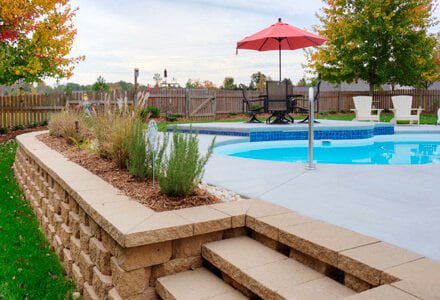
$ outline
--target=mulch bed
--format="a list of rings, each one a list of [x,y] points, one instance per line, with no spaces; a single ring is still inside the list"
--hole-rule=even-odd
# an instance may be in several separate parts
[[[25,129],[21,130],[17,130],[6,133],[8,134],[0,135],[0,143],[5,142],[9,140],[13,139],[18,135],[31,132],[34,131],[38,131],[45,130],[48,128],[45,126],[40,126],[38,127]]]
[[[160,192],[157,182],[153,188],[151,180],[138,181],[126,170],[118,169],[114,162],[102,158],[96,154],[84,149],[69,145],[65,139],[42,134],[37,138],[53,149],[61,153],[69,159],[85,168],[120,190],[126,195],[155,211],[165,211],[198,206],[221,202],[218,198],[201,189],[197,189],[194,195],[183,197],[169,197]]]

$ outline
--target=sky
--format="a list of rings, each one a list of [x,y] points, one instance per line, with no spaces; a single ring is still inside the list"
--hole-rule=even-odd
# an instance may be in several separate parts
[[[109,83],[120,80],[133,81],[133,68],[140,68],[139,82],[143,84],[154,83],[153,75],[167,69],[169,78],[175,78],[182,86],[187,82],[188,78],[211,81],[220,86],[225,76],[233,76],[236,82],[249,83],[251,74],[260,71],[274,78],[278,78],[278,52],[260,52],[243,50],[236,55],[235,46],[237,41],[275,23],[280,16],[285,22],[310,31],[318,22],[315,14],[322,5],[321,0],[282,0],[275,2],[268,0],[161,0],[71,0],[72,7],[79,7],[74,23],[78,31],[72,52],[72,56],[85,55],[86,60],[77,65],[73,77],[67,81],[84,84],[94,82],[101,74]],[[304,52],[300,50],[283,52],[283,77],[289,77],[295,82],[304,76],[301,64],[305,62]]]
[[[279,16],[287,23],[312,32],[312,26],[320,24],[316,16],[323,4],[320,0],[234,0],[71,0],[72,6],[79,8],[74,22],[78,31],[72,52],[72,56],[85,55],[86,59],[77,65],[73,77],[67,81],[85,84],[93,83],[100,74],[109,82],[123,80],[133,82],[133,68],[140,68],[139,80],[140,84],[153,84],[153,73],[162,73],[166,67],[169,78],[175,78],[182,86],[190,79],[209,80],[220,86],[225,76],[232,76],[237,83],[249,83],[251,74],[260,71],[274,78],[278,78],[278,56],[276,51],[262,52],[242,50],[236,55],[235,47],[236,42],[276,22]],[[302,65],[307,61],[303,50],[283,51],[283,77],[289,77],[295,83],[305,75]]]

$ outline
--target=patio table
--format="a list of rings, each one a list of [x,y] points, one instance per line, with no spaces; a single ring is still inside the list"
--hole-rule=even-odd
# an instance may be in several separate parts
[[[277,111],[273,112],[268,109],[267,100],[267,96],[268,95],[264,94],[257,97],[263,99],[265,108],[264,111],[266,113],[271,113],[275,116],[275,120],[269,123],[270,124],[287,124],[285,120],[285,116],[290,114],[291,113],[303,112],[303,113],[308,111],[308,110],[297,106],[296,101],[300,98],[304,98],[304,95],[300,94],[288,94],[287,96],[291,103],[290,108],[289,110],[283,111]],[[265,120],[267,124],[270,117]],[[286,100],[280,100],[280,102],[284,102]],[[272,102],[276,102],[276,100],[271,100]],[[293,122],[293,118],[291,118],[292,120],[292,124]]]

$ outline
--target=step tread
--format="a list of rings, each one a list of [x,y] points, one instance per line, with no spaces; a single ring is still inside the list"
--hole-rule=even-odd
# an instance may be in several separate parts
[[[314,299],[324,297],[327,299],[346,297],[355,294],[355,292],[341,284],[310,268],[248,237],[238,237],[205,244],[202,249],[202,254],[204,258],[225,273],[257,295],[263,298],[308,299]]]
[[[247,298],[205,268],[199,268],[197,269],[159,278],[156,285],[156,289],[160,297],[166,300],[172,299],[187,300],[207,299],[214,300],[227,299],[236,300],[247,299]]]

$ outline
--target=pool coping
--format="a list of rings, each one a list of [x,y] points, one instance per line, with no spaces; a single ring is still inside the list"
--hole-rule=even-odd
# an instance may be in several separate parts
[[[249,199],[163,212],[156,212],[127,197],[111,185],[38,140],[36,136],[48,131],[40,131],[21,135],[16,138],[19,150],[14,168],[24,169],[26,160],[23,155],[28,156],[36,162],[41,169],[55,179],[78,203],[82,209],[116,241],[123,247],[137,247],[224,230],[245,227],[329,264],[374,285],[393,284],[402,280],[412,282],[409,286],[398,286],[399,289],[416,296],[423,296],[426,291],[423,285],[440,284],[440,264],[422,256],[362,234],[301,215],[284,207],[256,199]],[[385,245],[386,250],[371,251],[370,248]],[[307,221],[297,223],[298,217]],[[123,207],[125,216],[120,216]],[[328,234],[332,235],[332,240],[328,240]],[[436,295],[440,296],[440,291],[435,291]]]

